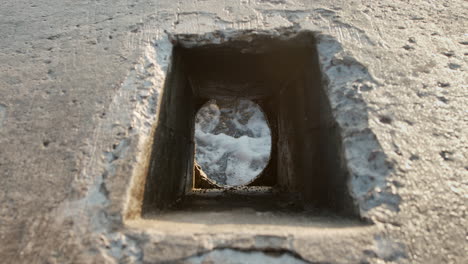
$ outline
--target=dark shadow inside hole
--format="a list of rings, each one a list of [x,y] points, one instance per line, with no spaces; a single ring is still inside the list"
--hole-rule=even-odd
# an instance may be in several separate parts
[[[331,113],[328,99],[323,89],[314,35],[307,31],[285,40],[263,35],[251,35],[251,41],[237,40],[191,48],[176,45],[173,49],[172,60],[165,84],[144,193],[142,215],[164,209],[173,208],[183,208],[199,198],[211,200],[212,210],[216,210],[218,196],[208,197],[200,197],[200,188],[209,191],[214,187],[200,181],[200,175],[194,167],[194,117],[197,111],[207,100],[215,98],[242,98],[254,101],[263,109],[270,125],[272,137],[272,145],[270,161],[260,177],[248,186],[242,187],[246,192],[262,194],[255,186],[263,186],[273,189],[272,193],[282,193],[284,201],[274,200],[281,204],[270,209],[279,211],[283,206],[303,209],[310,208],[321,209],[345,215],[357,216],[357,210],[347,188],[349,174],[344,167],[340,158],[342,154],[339,132]],[[234,207],[237,203],[236,198],[227,204]],[[232,191],[226,188],[223,195],[228,195]],[[234,196],[247,199],[247,194]]]

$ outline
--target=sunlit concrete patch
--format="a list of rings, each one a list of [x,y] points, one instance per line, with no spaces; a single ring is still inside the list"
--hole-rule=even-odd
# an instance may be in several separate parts
[[[287,252],[283,252],[252,250],[244,250],[244,251],[233,249],[217,249],[212,251],[185,259],[184,263],[196,264],[209,263],[219,263],[234,264],[238,263],[251,264],[261,263],[282,264],[304,264],[309,263]]]

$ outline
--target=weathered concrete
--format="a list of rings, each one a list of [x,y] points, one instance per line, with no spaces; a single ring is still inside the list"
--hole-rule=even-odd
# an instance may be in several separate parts
[[[0,195],[0,256],[3,263],[128,263],[173,261],[195,263],[203,258],[218,259],[222,256],[255,259],[275,255],[291,262],[372,263],[465,263],[466,259],[467,141],[464,131],[468,131],[466,115],[467,96],[466,75],[468,51],[466,3],[460,0],[444,1],[281,1],[104,1],[83,3],[75,1],[6,1],[0,4]],[[372,220],[374,224],[364,230],[350,228],[312,228],[301,234],[292,231],[274,235],[256,227],[226,232],[219,225],[200,233],[173,234],[165,229],[125,220],[139,215],[150,145],[171,53],[172,43],[195,44],[198,36],[209,42],[223,41],[219,35],[206,34],[220,30],[232,38],[248,29],[279,36],[288,27],[294,31],[308,30],[317,35],[319,59],[332,114],[339,127],[343,155],[340,166],[346,166],[352,176],[347,186],[358,204],[361,215]],[[175,39],[177,34],[196,34],[190,39]]]

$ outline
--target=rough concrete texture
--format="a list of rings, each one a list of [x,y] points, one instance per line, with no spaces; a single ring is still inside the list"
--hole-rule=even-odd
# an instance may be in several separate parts
[[[4,1],[0,3],[0,222],[0,257],[4,263],[207,263],[236,258],[245,262],[304,263],[467,263],[467,228],[466,207],[468,195],[467,132],[467,63],[468,47],[466,2],[461,0],[441,1],[335,1],[254,0],[228,1],[46,1]],[[215,32],[220,31],[228,37],[239,37],[249,30],[275,35],[306,30],[316,33],[323,77],[327,80],[326,90],[343,142],[343,161],[352,175],[348,185],[362,216],[373,221],[371,226],[355,228],[322,227],[279,233],[267,226],[224,232],[222,227],[207,228],[205,232],[165,232],[164,227],[137,225],[138,206],[151,136],[173,43],[199,46],[198,36],[208,43],[223,41]],[[177,40],[177,34],[195,34],[191,38]]]

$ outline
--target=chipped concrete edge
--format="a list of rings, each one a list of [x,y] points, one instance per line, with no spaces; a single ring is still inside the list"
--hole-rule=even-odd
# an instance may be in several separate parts
[[[185,238],[176,239],[171,244],[169,240],[175,239],[158,233],[149,234],[142,230],[127,230],[124,223],[126,218],[132,218],[139,214],[140,198],[145,176],[155,122],[157,118],[159,101],[170,61],[172,45],[175,41],[188,45],[201,45],[208,43],[220,43],[228,39],[241,37],[247,34],[267,34],[282,37],[284,32],[298,32],[304,29],[295,27],[290,29],[281,28],[270,30],[227,31],[222,34],[210,33],[203,35],[196,35],[192,38],[180,39],[182,35],[161,33],[159,38],[147,44],[143,55],[122,84],[108,111],[109,115],[98,127],[96,141],[108,142],[102,145],[102,153],[97,149],[89,164],[82,170],[82,176],[74,184],[87,187],[87,194],[79,199],[71,202],[64,207],[75,208],[73,213],[68,210],[67,215],[86,214],[90,220],[89,230],[84,232],[92,233],[101,254],[117,259],[126,258],[149,261],[148,256],[144,257],[143,249],[149,246],[153,250],[158,249],[150,246],[154,240],[165,241],[173,247]],[[387,187],[386,177],[391,173],[391,168],[372,130],[368,127],[366,105],[359,94],[376,88],[378,84],[370,75],[366,68],[345,51],[336,39],[321,33],[318,37],[318,50],[323,74],[327,80],[327,93],[329,97],[334,117],[341,128],[344,151],[343,156],[350,173],[349,187],[353,196],[359,205],[361,215],[374,220],[371,209],[384,205],[391,210],[398,210],[398,199]],[[205,252],[217,248],[217,237],[211,237],[209,245],[200,246],[198,240],[179,251],[181,255],[172,258],[188,257],[188,252]],[[292,246],[291,250],[312,262],[327,255],[311,256],[307,254],[307,248],[299,249]],[[112,136],[116,130],[125,135],[112,144],[105,137]],[[353,112],[357,109],[366,115],[353,116]],[[161,257],[172,257],[163,254],[156,258],[162,261]],[[313,246],[308,241],[303,240],[304,245]],[[235,240],[236,235],[231,235],[229,240]],[[369,236],[364,244],[369,246]],[[359,254],[352,258],[356,260],[360,258]],[[248,243],[242,247],[253,247]],[[338,73],[338,68],[346,73]],[[346,120],[355,120],[351,124]],[[364,252],[364,248],[357,251]],[[327,259],[333,261],[338,259]]]

